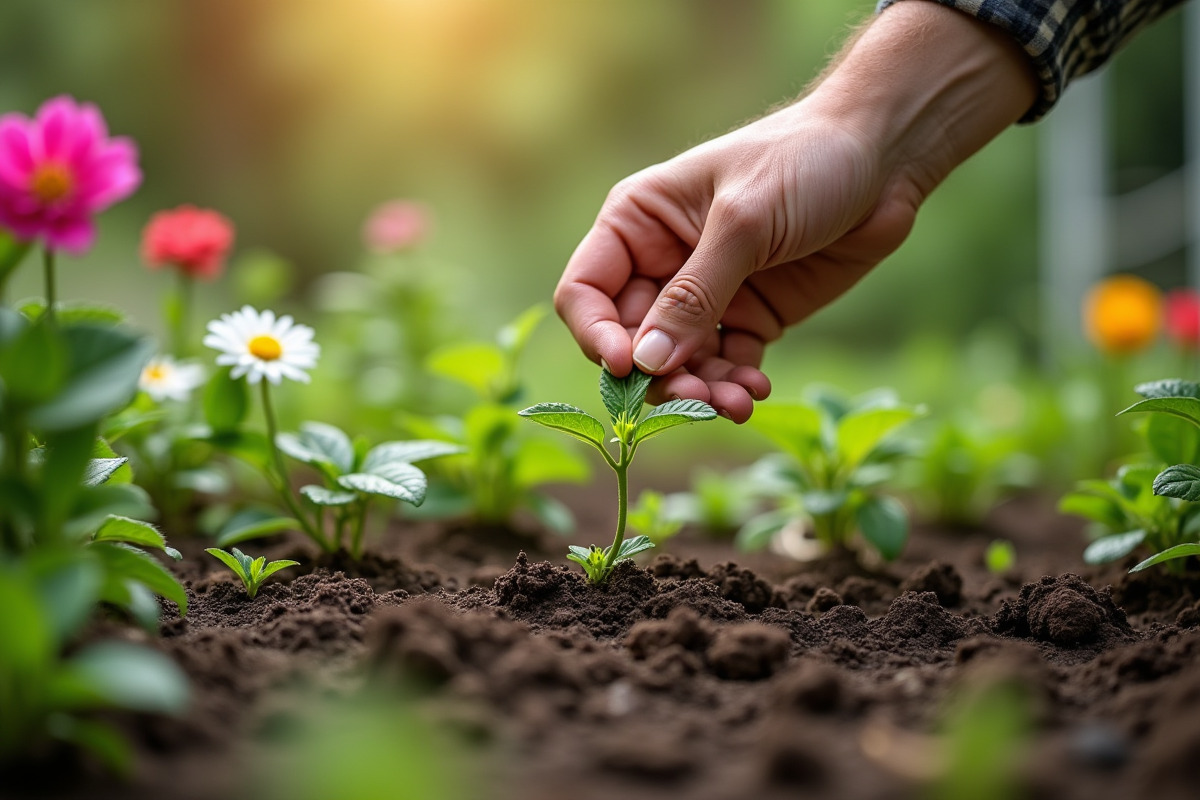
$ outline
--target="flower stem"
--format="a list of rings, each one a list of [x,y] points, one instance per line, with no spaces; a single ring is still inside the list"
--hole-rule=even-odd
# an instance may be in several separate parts
[[[367,501],[362,500],[357,511],[353,533],[351,547],[351,553],[354,560],[357,561],[361,558],[362,552],[362,545],[364,534],[368,508]]]
[[[270,396],[269,381],[264,378],[261,382],[261,395],[267,429],[268,444],[277,474],[276,484],[282,498],[294,517],[300,524],[304,533],[320,545],[322,549],[332,553],[335,549],[335,545],[331,543],[316,529],[293,497],[289,485],[288,476],[282,455],[277,446],[278,428]]]
[[[48,246],[43,248],[43,264],[45,295],[45,314],[48,323],[53,324],[55,320],[56,290],[55,251]]]
[[[607,578],[614,566],[625,535],[628,503],[628,481],[627,472],[633,454],[623,440],[620,444],[620,458],[612,465],[616,474],[618,489],[618,517],[616,530],[613,543],[610,548],[606,557],[602,574]]]
[[[172,328],[172,351],[177,358],[186,358],[189,353],[189,335],[193,296],[194,278],[180,269],[177,290],[177,306]]]

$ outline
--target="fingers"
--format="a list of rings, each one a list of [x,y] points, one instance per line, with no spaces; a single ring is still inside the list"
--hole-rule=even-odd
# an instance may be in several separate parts
[[[626,375],[632,366],[630,333],[623,327],[614,299],[630,277],[632,267],[628,252],[618,235],[611,228],[596,226],[589,231],[571,257],[556,290],[554,298],[555,308],[586,356],[594,361],[603,361],[615,375]]]
[[[745,278],[754,272],[764,257],[758,245],[764,235],[756,214],[714,203],[695,251],[674,276],[670,278],[647,313],[633,342],[633,360],[643,371],[655,374],[669,373],[685,364],[715,331],[718,323]]]

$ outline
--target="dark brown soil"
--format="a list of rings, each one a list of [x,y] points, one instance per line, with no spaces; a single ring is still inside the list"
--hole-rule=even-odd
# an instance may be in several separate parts
[[[168,614],[155,645],[174,657],[192,679],[196,700],[184,719],[121,719],[139,754],[138,775],[126,785],[61,755],[0,778],[0,797],[215,798],[259,796],[257,758],[275,751],[298,706],[363,691],[395,690],[452,733],[480,782],[462,796],[473,798],[697,798],[901,798],[927,796],[926,782],[941,770],[944,739],[937,735],[955,698],[987,685],[1017,685],[1029,700],[1029,734],[1011,776],[1019,796],[1054,798],[1195,798],[1200,781],[1200,580],[1151,571],[1127,577],[1123,568],[1083,569],[1079,527],[1030,498],[999,509],[984,531],[918,529],[903,560],[868,570],[844,552],[807,565],[733,553],[727,543],[685,536],[642,566],[624,562],[606,586],[591,587],[559,555],[563,542],[458,526],[398,525],[363,563],[342,556],[318,558],[297,543],[268,547],[270,557],[295,556],[309,567],[286,571],[251,601],[212,563],[192,555],[181,566],[192,606],[186,620]],[[984,547],[998,535],[1016,542],[1020,565],[1012,575],[993,576],[982,569]],[[530,552],[499,554],[497,540]]]

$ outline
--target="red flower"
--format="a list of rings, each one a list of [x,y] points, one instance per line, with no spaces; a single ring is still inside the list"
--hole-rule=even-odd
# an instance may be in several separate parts
[[[1174,289],[1167,294],[1165,300],[1165,316],[1167,333],[1172,342],[1182,349],[1194,350],[1200,348],[1200,293],[1190,289]]]
[[[417,246],[428,236],[432,223],[430,210],[424,204],[405,200],[394,200],[378,206],[370,215],[363,226],[363,239],[369,250],[375,253],[383,255],[399,252]]]
[[[143,232],[142,257],[151,268],[173,266],[189,276],[206,279],[215,279],[222,273],[227,255],[232,245],[234,236],[233,226],[227,218],[215,211],[185,205],[173,210],[158,212],[153,216]]]

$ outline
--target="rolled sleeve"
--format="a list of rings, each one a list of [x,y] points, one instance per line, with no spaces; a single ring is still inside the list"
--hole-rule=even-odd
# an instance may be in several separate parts
[[[1179,4],[1184,0],[927,0],[955,9],[1000,28],[1012,36],[1031,58],[1041,85],[1039,97],[1019,122],[1027,123],[1038,120],[1051,109],[1071,81],[1101,66],[1142,27]],[[880,0],[876,9],[880,13],[900,0]]]

